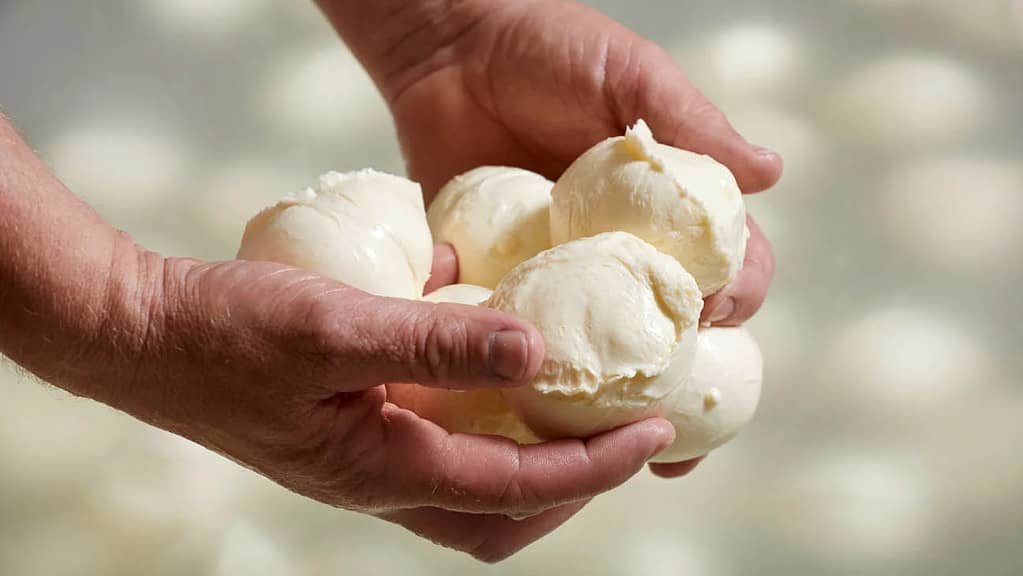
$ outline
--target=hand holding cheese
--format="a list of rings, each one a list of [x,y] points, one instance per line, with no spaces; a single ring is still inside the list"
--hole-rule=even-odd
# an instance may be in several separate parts
[[[439,425],[449,432],[475,434],[496,435],[510,438],[521,444],[539,443],[539,438],[526,427],[512,410],[498,389],[454,390],[421,386],[413,384],[395,384],[388,386],[388,400],[419,415]],[[465,284],[451,284],[424,296],[425,301],[439,303],[455,303],[475,306],[487,300],[492,291],[483,287]]]
[[[680,383],[689,377],[693,356],[696,327],[703,304],[696,283],[677,261],[626,232],[611,232],[562,244],[524,262],[504,278],[485,305],[530,320],[545,340],[545,359],[531,384],[505,390],[505,396],[531,429],[544,437],[585,437],[647,417],[667,415],[674,406]]]
[[[502,435],[523,443],[565,437],[584,438],[653,416],[668,418],[676,430],[676,442],[653,459],[659,462],[683,461],[700,456],[732,438],[753,415],[760,393],[761,359],[754,339],[742,328],[710,328],[697,331],[704,298],[734,279],[743,264],[747,235],[744,204],[731,172],[713,159],[657,143],[642,120],[623,136],[602,141],[581,156],[555,184],[524,170],[483,166],[453,179],[442,191],[426,216],[416,183],[371,171],[323,176],[318,190],[288,197],[250,221],[238,256],[271,260],[305,267],[376,294],[482,306],[506,312],[532,323],[543,339],[546,351],[535,377],[519,387],[462,392],[405,384],[388,385],[388,399],[453,432]],[[422,291],[428,275],[433,239],[452,242],[459,260],[459,282],[423,296]]]

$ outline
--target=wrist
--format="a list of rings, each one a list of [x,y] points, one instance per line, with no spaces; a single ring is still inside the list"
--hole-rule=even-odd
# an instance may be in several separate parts
[[[105,239],[89,237],[85,243],[89,245],[90,256],[79,259],[65,258],[36,270],[21,270],[3,274],[9,289],[0,307],[3,327],[0,336],[0,349],[13,360],[45,381],[78,395],[89,397],[110,404],[127,382],[126,376],[143,345],[148,313],[148,294],[153,289],[145,280],[149,268],[158,267],[159,256],[134,246],[126,234],[110,230]],[[51,253],[43,258],[55,258]]]
[[[360,0],[316,0],[324,13],[352,51],[366,69],[388,103],[407,86],[433,69],[444,66],[455,54],[458,41],[499,5],[504,4],[503,0],[378,0],[371,2]]]
[[[4,119],[0,117],[0,218],[5,223],[0,229],[0,352],[46,381],[77,394],[97,397],[100,387],[114,381],[114,373],[137,347],[146,315],[143,279],[147,267],[158,265],[159,257],[135,246],[128,235],[113,228],[86,205],[77,199],[50,173]]]

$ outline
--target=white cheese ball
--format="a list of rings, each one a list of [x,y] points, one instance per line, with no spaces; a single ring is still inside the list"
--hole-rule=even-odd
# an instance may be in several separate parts
[[[347,173],[330,172],[320,177],[319,186],[289,196],[253,217],[246,227],[238,254],[239,259],[269,261],[305,268],[375,295],[413,299],[420,299],[432,266],[433,242],[428,228],[420,185],[404,178],[370,170]]]
[[[433,388],[411,384],[392,384],[387,386],[387,400],[403,408],[407,409],[453,433],[506,436],[520,444],[538,443],[539,439],[517,416],[502,395],[500,390],[492,389],[468,390],[464,391]]]
[[[641,119],[625,136],[607,139],[588,150],[571,165],[553,187],[550,213],[550,235],[555,245],[579,238],[614,230],[630,232],[677,259],[695,279],[704,296],[715,292],[733,279],[742,267],[748,233],[745,223],[746,211],[740,190],[732,173],[723,165],[708,156],[693,153],[656,142],[646,124]]]
[[[676,431],[675,442],[651,460],[657,462],[678,462],[702,456],[735,437],[741,428],[752,419],[759,401],[762,379],[762,356],[756,340],[744,327],[712,327],[701,329],[698,334],[695,353],[690,376],[677,396],[677,404],[666,417],[674,426]]]
[[[512,410],[499,389],[487,389],[464,391],[433,388],[411,384],[388,385],[388,401],[407,409],[453,433],[497,435],[508,437],[522,444],[540,441],[522,422]],[[440,303],[444,302],[475,305],[488,299],[492,291],[484,287],[462,284],[454,284],[439,289],[425,296],[425,300]]]
[[[424,300],[436,303],[457,303],[469,305],[478,305],[488,299],[492,293],[491,289],[480,286],[468,284],[452,284],[440,288],[424,296]]]
[[[527,385],[502,390],[506,398],[527,425],[542,438],[585,437],[651,416],[665,416],[675,404],[677,392],[689,375],[694,349],[696,327],[703,303],[695,280],[678,262],[637,237],[624,232],[610,232],[558,245],[517,266],[502,280],[485,306],[508,312],[532,322],[544,339],[547,353],[535,379]]]
[[[517,168],[484,166],[472,170],[453,179],[441,189],[428,211],[428,220],[435,242],[451,242],[457,254],[459,265],[459,282],[493,288],[506,273],[519,263],[550,247],[548,215],[552,182],[537,174]]]

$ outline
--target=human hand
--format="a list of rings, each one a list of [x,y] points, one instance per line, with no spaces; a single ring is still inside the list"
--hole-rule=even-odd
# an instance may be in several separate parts
[[[644,118],[660,141],[712,156],[730,168],[744,192],[756,192],[772,186],[781,175],[781,157],[749,144],[731,127],[724,115],[690,83],[665,51],[595,11],[575,3],[558,0],[477,2],[478,13],[460,13],[463,31],[419,60],[407,60],[397,73],[377,77],[392,110],[411,177],[423,183],[428,196],[454,175],[481,164],[511,165],[531,169],[554,179],[577,157],[597,141],[620,134],[638,118]],[[759,226],[749,218],[750,235],[743,269],[734,281],[706,299],[702,321],[717,325],[739,325],[761,307],[773,274],[773,253]],[[694,468],[698,461],[650,465],[653,473],[665,477],[682,476]],[[422,37],[411,36],[402,47],[409,55]]]
[[[587,440],[564,440],[522,447],[504,438],[453,434],[387,401],[384,384],[406,382],[420,385],[465,388],[511,386],[531,379],[543,356],[542,342],[530,324],[486,308],[406,301],[372,296],[308,272],[269,263],[247,262],[206,263],[173,259],[145,267],[154,272],[143,285],[148,312],[139,349],[128,352],[122,385],[97,397],[150,423],[180,434],[225,455],[292,490],[323,502],[396,522],[429,539],[489,561],[500,560],[557,527],[594,496],[624,482],[673,439],[673,428],[663,419],[646,420]]]
[[[757,192],[774,184],[780,176],[781,159],[775,154],[748,144],[729,124],[724,115],[690,84],[682,72],[662,49],[590,8],[563,0],[520,1],[500,0],[464,3],[478,8],[475,12],[464,8],[458,14],[460,32],[439,45],[437,39],[413,34],[391,51],[405,62],[392,73],[375,76],[390,104],[411,177],[421,182],[429,196],[452,176],[478,165],[493,164],[525,167],[555,179],[581,153],[602,139],[623,134],[624,127],[643,117],[661,142],[710,155],[730,168],[744,192]],[[773,255],[765,237],[751,219],[746,263],[738,278],[706,301],[703,320],[718,325],[737,325],[750,317],[763,302],[773,271]],[[415,50],[421,43],[429,43],[431,50]]]

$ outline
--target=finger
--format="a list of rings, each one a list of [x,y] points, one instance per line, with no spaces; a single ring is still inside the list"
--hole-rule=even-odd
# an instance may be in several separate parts
[[[733,326],[740,325],[754,315],[764,302],[774,271],[774,257],[769,241],[751,217],[747,216],[747,224],[750,234],[747,244],[743,267],[736,278],[730,283],[717,292],[706,298],[701,320],[704,324],[724,326]]]
[[[565,522],[585,506],[589,501],[582,501],[554,508],[523,520],[514,520],[499,514],[469,514],[428,507],[394,511],[377,515],[382,519],[399,524],[412,532],[437,544],[467,553],[482,561],[492,563],[501,561],[549,533]]]
[[[681,477],[691,472],[706,457],[701,457],[681,462],[665,463],[649,463],[650,471],[657,476],[668,479]]]
[[[457,256],[453,246],[448,243],[440,243],[434,245],[433,260],[431,274],[424,288],[424,294],[428,294],[440,288],[457,282],[459,272]]]
[[[542,362],[544,350],[542,338],[531,324],[512,315],[488,308],[455,304],[439,304],[398,299],[370,297],[353,306],[349,302],[339,303],[335,321],[334,352],[345,373],[342,384],[350,391],[390,382],[418,383],[427,386],[464,389],[515,386],[531,380]]]
[[[659,418],[645,420],[601,434],[587,440],[566,439],[524,446],[502,437],[448,433],[438,426],[396,406],[385,404],[383,414],[387,429],[381,436],[386,439],[376,453],[385,475],[378,485],[401,487],[407,500],[398,504],[412,507],[433,506],[455,511],[481,513],[497,513],[518,517],[528,516],[562,505],[587,499],[618,486],[641,469],[650,458],[674,440],[674,429],[667,421]]]
[[[749,143],[731,126],[724,114],[693,86],[669,56],[659,49],[651,48],[650,61],[654,71],[647,70],[643,85],[633,89],[639,91],[634,98],[636,118],[625,119],[629,122],[641,117],[646,120],[658,140],[676,147],[708,155],[731,169],[743,193],[753,193],[767,189],[779,180],[783,167],[781,157],[776,153]]]

